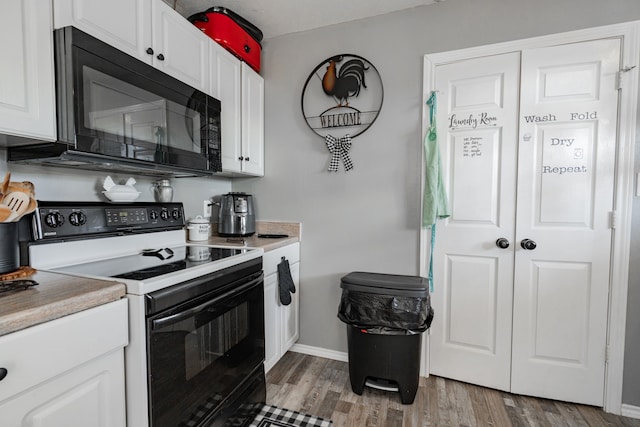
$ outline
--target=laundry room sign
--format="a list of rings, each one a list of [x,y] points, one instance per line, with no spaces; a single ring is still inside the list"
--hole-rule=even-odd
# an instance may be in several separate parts
[[[470,114],[467,116],[459,116],[453,113],[449,118],[449,129],[454,130],[459,128],[462,129],[469,129],[467,128],[475,129],[479,127],[483,127],[496,126],[496,122],[498,121],[498,118],[486,112],[484,112],[477,114]]]

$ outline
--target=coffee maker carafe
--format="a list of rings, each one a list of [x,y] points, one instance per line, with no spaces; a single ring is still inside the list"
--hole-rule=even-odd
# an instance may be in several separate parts
[[[219,213],[218,232],[219,236],[232,237],[247,237],[255,234],[255,218],[252,195],[241,192],[232,192],[221,196]]]

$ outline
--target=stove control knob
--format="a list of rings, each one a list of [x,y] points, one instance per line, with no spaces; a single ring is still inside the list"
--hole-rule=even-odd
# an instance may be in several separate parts
[[[52,228],[56,228],[61,226],[64,224],[65,220],[63,215],[58,212],[50,212],[52,213],[48,213],[45,217],[45,222],[48,226]]]
[[[170,215],[168,211],[169,210],[163,209],[160,214],[161,219],[166,221],[167,220],[168,220]]]
[[[77,211],[79,212],[72,212],[69,216],[69,220],[72,225],[77,226],[81,226],[85,224],[87,219],[86,215],[82,212]]]
[[[181,215],[180,216],[180,211],[176,209],[172,213],[172,215],[171,215],[174,220],[178,220],[179,219]]]
[[[158,212],[154,210],[153,210],[151,211],[150,211],[149,215],[152,220],[157,220],[159,215],[158,216]]]

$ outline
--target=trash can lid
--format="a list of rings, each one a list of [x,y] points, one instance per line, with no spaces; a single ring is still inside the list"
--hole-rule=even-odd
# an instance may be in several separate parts
[[[341,288],[346,290],[366,292],[391,295],[412,296],[427,296],[429,292],[428,287],[428,279],[420,276],[415,276],[361,272],[353,272],[341,278]]]

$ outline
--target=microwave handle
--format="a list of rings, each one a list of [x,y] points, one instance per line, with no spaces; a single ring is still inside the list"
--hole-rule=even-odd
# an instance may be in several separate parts
[[[260,275],[261,276],[236,288],[220,296],[199,305],[172,315],[158,319],[152,320],[152,329],[158,329],[174,324],[191,317],[206,310],[210,307],[216,304],[221,300],[225,299],[234,294],[239,294],[262,282],[264,276]]]

